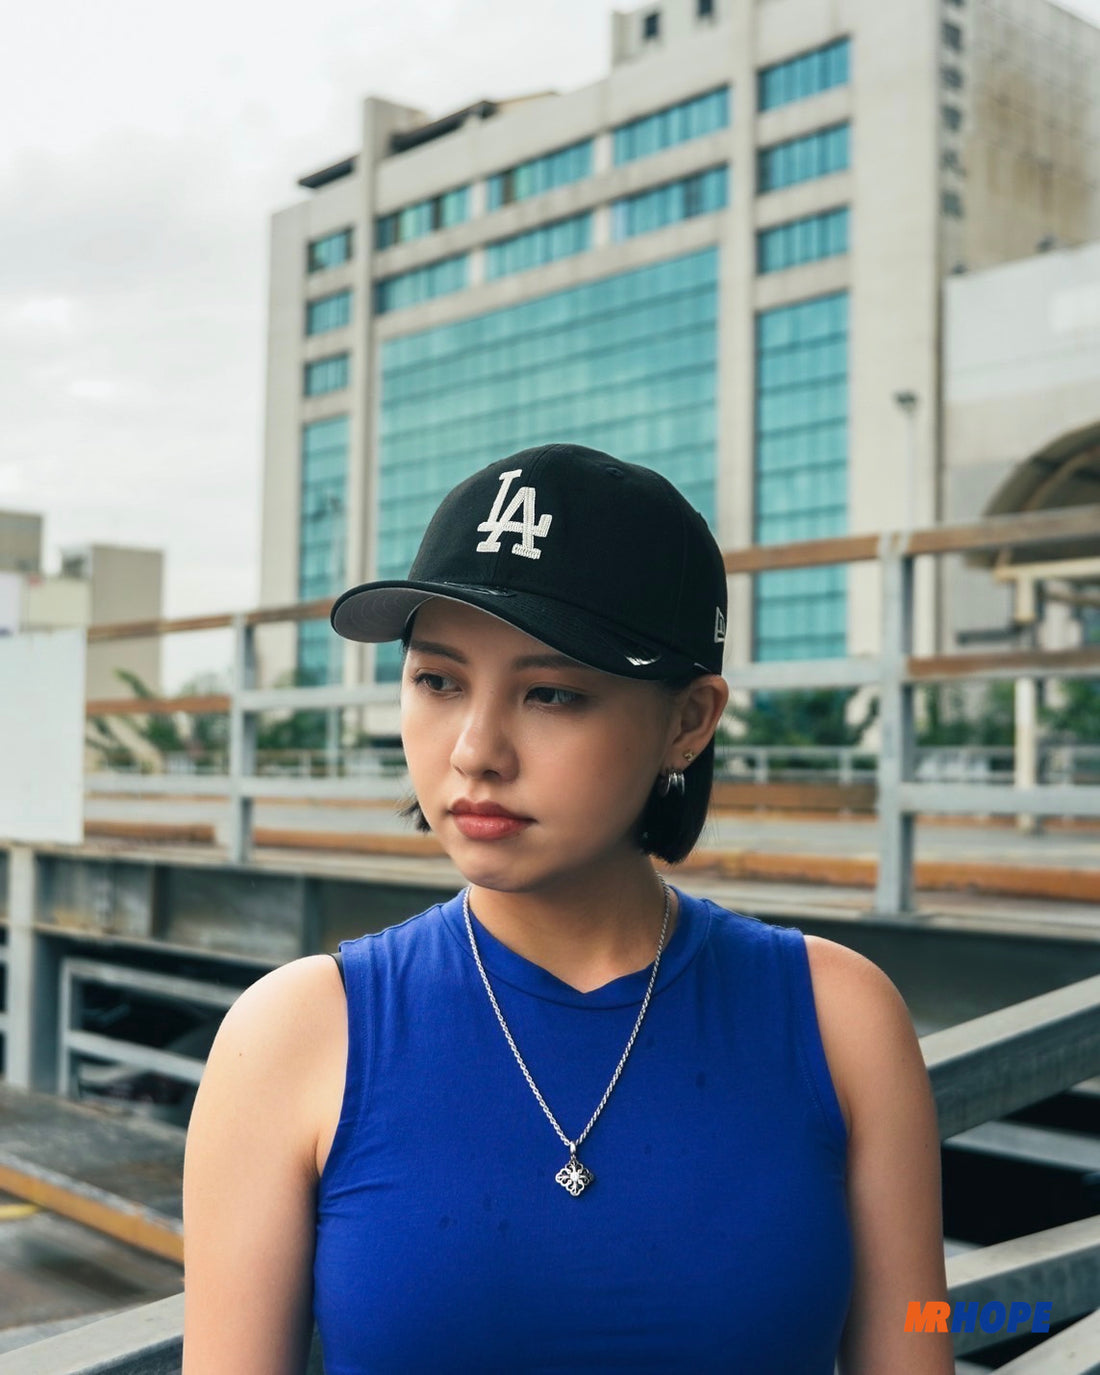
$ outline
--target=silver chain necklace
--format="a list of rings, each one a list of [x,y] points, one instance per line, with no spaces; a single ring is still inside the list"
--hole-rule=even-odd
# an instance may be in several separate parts
[[[638,1034],[652,995],[663,950],[671,908],[671,891],[662,876],[658,874],[665,896],[664,916],[657,952],[639,1014],[625,1049],[604,1094],[587,1125],[575,1140],[570,1140],[562,1129],[535,1083],[516,1045],[491,987],[476,944],[469,909],[469,886],[464,890],[463,910],[466,927],[474,957],[484,985],[503,1032],[531,1090],[563,1143],[569,1149],[569,1160],[554,1178],[575,1198],[594,1181],[595,1176],[577,1157],[576,1150],[584,1141],[607,1102],[618,1080]]]

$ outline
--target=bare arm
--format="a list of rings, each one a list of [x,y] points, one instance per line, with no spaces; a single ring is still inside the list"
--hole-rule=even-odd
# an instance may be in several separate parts
[[[245,990],[226,1014],[210,1052],[192,1112],[185,1149],[183,1192],[185,1295],[183,1375],[302,1375],[312,1334],[312,1272],[315,1232],[316,1157],[321,1049],[345,1007],[335,964],[327,954],[298,959],[269,973]]]
[[[842,1375],[953,1375],[954,1359],[950,1333],[903,1331],[909,1302],[947,1301],[943,1241],[939,1138],[935,1104],[921,1050],[908,1009],[892,981],[872,962],[836,942],[806,937],[822,1034],[828,1059],[851,1119],[848,1171],[848,1202],[854,1250],[854,1288],[837,1364]]]

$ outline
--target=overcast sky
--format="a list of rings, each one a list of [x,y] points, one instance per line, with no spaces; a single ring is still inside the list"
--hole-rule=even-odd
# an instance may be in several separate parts
[[[361,97],[376,93],[440,114],[480,98],[583,85],[604,75],[609,64],[608,0],[310,0],[198,0],[174,9],[140,0],[53,0],[7,7],[0,63],[0,506],[46,515],[46,571],[55,571],[60,546],[97,541],[160,547],[166,551],[166,614],[240,609],[257,604],[268,215],[301,194],[295,179],[355,150]],[[220,670],[228,658],[223,648],[172,636],[164,668],[168,689],[204,665]],[[1100,0],[1078,0],[1069,7],[1100,21]]]

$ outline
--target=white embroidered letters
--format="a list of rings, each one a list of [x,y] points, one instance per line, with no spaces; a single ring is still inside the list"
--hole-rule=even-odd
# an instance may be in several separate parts
[[[479,532],[490,532],[476,547],[476,552],[499,552],[501,534],[507,532],[521,534],[521,540],[511,546],[511,553],[533,559],[541,558],[541,551],[532,543],[536,537],[546,537],[553,517],[545,513],[536,520],[535,509],[536,492],[533,486],[521,486],[511,496],[506,509],[502,510],[512,479],[521,475],[522,470],[511,470],[500,475],[500,487],[497,493],[488,519],[477,526]],[[515,519],[517,512],[522,512],[522,519]]]
[[[725,638],[726,622],[725,618],[720,607],[716,607],[716,614],[714,634],[714,643],[724,642]]]

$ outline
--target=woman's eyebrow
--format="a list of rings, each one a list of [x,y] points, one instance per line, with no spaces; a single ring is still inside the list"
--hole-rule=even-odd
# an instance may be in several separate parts
[[[588,667],[565,655],[553,653],[544,653],[520,656],[512,660],[512,668],[517,669],[532,667],[537,668],[584,669]],[[466,666],[468,659],[457,649],[438,642],[414,638],[409,641],[409,648],[417,651],[436,654],[453,660]]]

